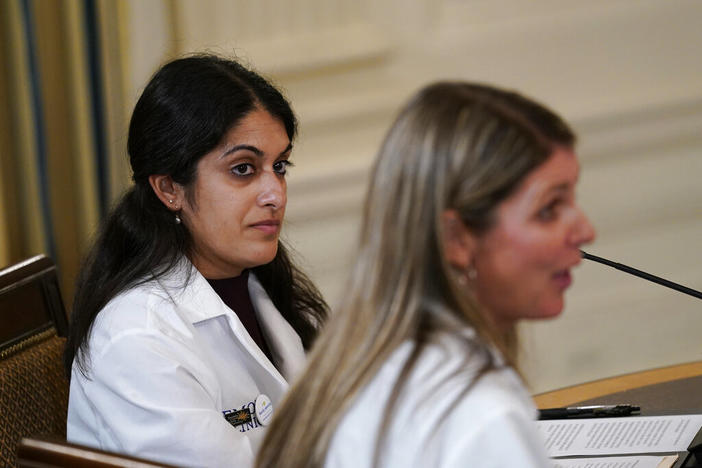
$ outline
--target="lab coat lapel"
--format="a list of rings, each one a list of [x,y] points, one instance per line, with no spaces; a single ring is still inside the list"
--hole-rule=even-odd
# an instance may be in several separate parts
[[[179,297],[177,301],[180,309],[186,312],[189,322],[194,324],[200,321],[224,315],[236,339],[240,342],[242,349],[249,353],[260,366],[264,370],[283,388],[287,388],[288,382],[253,340],[236,314],[226,305],[212,288],[204,277],[193,267],[190,274],[190,284],[176,293]],[[174,284],[182,286],[182,281],[187,271],[185,266],[173,275],[177,278]],[[252,301],[256,310],[256,303],[252,296]],[[280,316],[276,308],[274,312]]]
[[[244,348],[248,351],[260,366],[268,372],[273,379],[274,379],[284,388],[288,388],[288,383],[284,377],[273,364],[254,341],[245,328],[236,314],[223,303],[220,304],[229,312],[225,316],[236,338],[242,343]]]
[[[306,361],[305,353],[301,338],[277,309],[264,289],[253,273],[250,273],[248,283],[249,293],[260,324],[276,364],[281,373],[289,382],[301,373]]]

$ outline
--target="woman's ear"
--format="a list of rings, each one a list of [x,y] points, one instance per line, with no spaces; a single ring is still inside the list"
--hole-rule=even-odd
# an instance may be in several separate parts
[[[182,208],[183,190],[181,185],[173,181],[170,175],[150,175],[148,179],[151,186],[156,195],[167,208],[173,211],[178,211]]]
[[[453,209],[449,209],[442,213],[442,221],[444,249],[446,257],[446,261],[452,266],[461,271],[466,271],[473,262],[474,251],[476,244],[476,240],[474,236],[461,219],[457,211]]]

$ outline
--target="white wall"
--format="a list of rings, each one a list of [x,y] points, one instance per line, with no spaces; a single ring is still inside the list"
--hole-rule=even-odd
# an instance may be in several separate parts
[[[702,65],[698,52],[702,39],[702,3],[694,0],[589,0],[442,0],[338,0],[272,1],[250,2],[173,0],[173,40],[178,52],[206,49],[224,53],[235,52],[275,78],[287,91],[300,117],[301,133],[293,156],[297,164],[291,174],[286,237],[298,251],[305,266],[333,305],[343,290],[343,279],[352,257],[368,167],[398,107],[416,89],[430,80],[447,78],[486,81],[518,89],[551,105],[566,117],[579,132],[582,167],[580,198],[600,234],[589,250],[702,290],[702,254],[702,186],[696,178],[702,171]],[[524,325],[525,371],[534,391],[541,391],[597,378],[663,365],[701,359],[702,302],[597,265],[584,265],[577,271],[564,316],[549,323]],[[133,2],[131,13],[138,16],[143,2]],[[145,27],[133,20],[133,28]]]

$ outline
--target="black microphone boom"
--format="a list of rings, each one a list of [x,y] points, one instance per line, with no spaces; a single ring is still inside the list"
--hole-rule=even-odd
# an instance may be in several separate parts
[[[673,282],[620,263],[614,262],[585,252],[581,250],[582,257],[585,259],[600,263],[612,267],[616,269],[653,282],[673,289],[700,299],[702,299],[702,292],[689,288]]]

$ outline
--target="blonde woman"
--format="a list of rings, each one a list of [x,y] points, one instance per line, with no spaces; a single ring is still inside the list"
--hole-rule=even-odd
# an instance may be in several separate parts
[[[316,343],[308,367],[276,414],[259,452],[258,467],[541,467],[549,464],[534,423],[535,408],[514,367],[515,325],[518,320],[552,318],[562,311],[565,291],[571,282],[570,270],[580,262],[579,246],[594,239],[594,230],[574,199],[579,168],[574,149],[574,134],[560,118],[539,104],[517,94],[487,86],[465,83],[436,83],[420,91],[402,111],[386,137],[375,164],[367,196],[358,257],[343,303]]]

